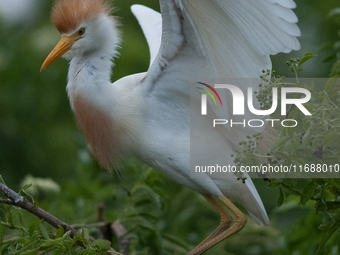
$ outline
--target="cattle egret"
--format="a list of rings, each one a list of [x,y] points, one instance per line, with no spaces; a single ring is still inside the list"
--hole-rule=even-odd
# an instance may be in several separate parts
[[[41,68],[42,71],[60,56],[70,61],[67,89],[71,107],[82,130],[95,156],[101,165],[107,169],[113,168],[124,154],[133,155],[169,178],[200,193],[217,210],[221,217],[221,225],[189,254],[200,254],[243,228],[247,220],[246,216],[226,198],[233,199],[244,207],[258,223],[269,224],[269,220],[262,202],[252,181],[248,177],[243,184],[233,173],[226,173],[228,178],[219,179],[210,177],[202,178],[190,178],[190,126],[189,87],[191,77],[207,77],[258,78],[263,70],[271,69],[270,55],[299,49],[300,45],[296,37],[301,34],[297,26],[297,18],[292,10],[297,5],[291,0],[244,0],[240,1],[228,0],[160,0],[161,14],[141,5],[132,5],[132,11],[139,21],[148,43],[151,55],[150,65],[147,72],[130,75],[112,83],[110,81],[113,58],[118,55],[117,50],[121,41],[116,18],[111,15],[111,8],[105,0],[57,0],[52,10],[51,19],[61,35],[61,39],[46,59]],[[203,153],[194,156],[209,161],[209,155],[225,160],[225,165],[232,163],[230,155],[235,147],[232,130],[228,138],[215,132],[213,138],[217,141],[214,147],[207,143],[209,154]],[[230,215],[214,198],[215,196],[235,215],[234,225]],[[238,134],[246,135],[248,131],[238,127]],[[206,119],[202,118],[202,127],[206,126]]]

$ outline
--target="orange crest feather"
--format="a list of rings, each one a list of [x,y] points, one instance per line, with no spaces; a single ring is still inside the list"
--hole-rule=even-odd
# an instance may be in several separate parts
[[[65,33],[69,33],[78,28],[80,24],[84,21],[99,15],[100,14],[105,14],[109,15],[112,10],[111,6],[104,0],[56,0],[53,8],[51,14],[51,20],[61,34]]]

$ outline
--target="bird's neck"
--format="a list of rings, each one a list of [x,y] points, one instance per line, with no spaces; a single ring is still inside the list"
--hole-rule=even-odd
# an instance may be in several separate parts
[[[101,93],[106,90],[111,86],[111,78],[113,62],[112,61],[113,54],[108,54],[104,52],[99,52],[96,54],[84,55],[75,57],[71,60],[68,75],[68,80],[67,89],[72,109],[73,109],[74,105],[73,104],[75,96],[82,96],[91,100],[95,103],[97,97],[96,95],[100,96]]]
[[[116,105],[118,96],[114,92],[114,88],[110,81],[112,66],[112,58],[115,53],[96,52],[96,54],[85,55],[78,57],[74,57],[71,61],[69,69],[67,89],[72,109],[76,117],[79,126],[84,133],[88,144],[91,146],[93,152],[101,165],[108,169],[115,165],[121,153],[122,149],[120,138],[120,133],[121,127],[116,125],[116,123],[113,109],[117,108]]]

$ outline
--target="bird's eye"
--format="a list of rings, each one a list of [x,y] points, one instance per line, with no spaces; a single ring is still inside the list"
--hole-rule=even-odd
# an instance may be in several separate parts
[[[83,35],[85,32],[85,28],[80,28],[77,33],[79,34],[77,35]]]

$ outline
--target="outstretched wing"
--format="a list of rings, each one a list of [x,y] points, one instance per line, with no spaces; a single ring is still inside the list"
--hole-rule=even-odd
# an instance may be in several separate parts
[[[259,78],[263,70],[272,69],[270,55],[299,49],[300,45],[296,37],[300,35],[300,30],[296,24],[297,18],[292,9],[296,7],[293,0],[209,0],[205,1],[199,0],[160,0],[162,19],[162,38],[159,52],[148,71],[144,83],[148,86],[147,90],[151,91],[156,87],[160,90],[169,90],[186,93],[190,78],[185,86],[169,88],[169,81],[158,82],[160,77],[164,78],[167,74],[178,72],[174,77],[195,75],[199,74],[200,67],[196,68],[196,74],[192,66],[198,66],[202,58],[210,68],[209,78]],[[225,103],[223,108],[211,107],[217,118],[229,118],[232,113],[232,96],[230,92],[222,92],[221,97]],[[237,84],[246,96],[247,87],[254,86],[253,91],[257,91],[258,81],[241,84]],[[234,121],[251,120],[255,116],[246,108],[244,116],[234,116]],[[201,59],[197,58],[190,62],[188,52],[183,50],[191,48],[191,60],[200,55]],[[252,129],[248,131],[256,133],[261,132],[264,128]],[[260,108],[258,101],[254,98],[253,103],[256,109]],[[155,94],[163,92],[158,90]],[[170,95],[169,91],[163,93]],[[188,63],[182,64],[187,59]]]
[[[298,20],[292,9],[296,7],[293,0],[211,0],[207,1],[197,0],[160,0],[163,24],[162,41],[158,55],[148,74],[154,79],[165,69],[167,62],[172,60],[182,48],[183,43],[189,44],[207,58],[219,77],[240,78],[258,78],[263,69],[271,69],[271,62],[269,56],[282,52],[288,53],[292,50],[298,50],[300,45],[296,37],[300,35],[300,31],[296,24]]]

